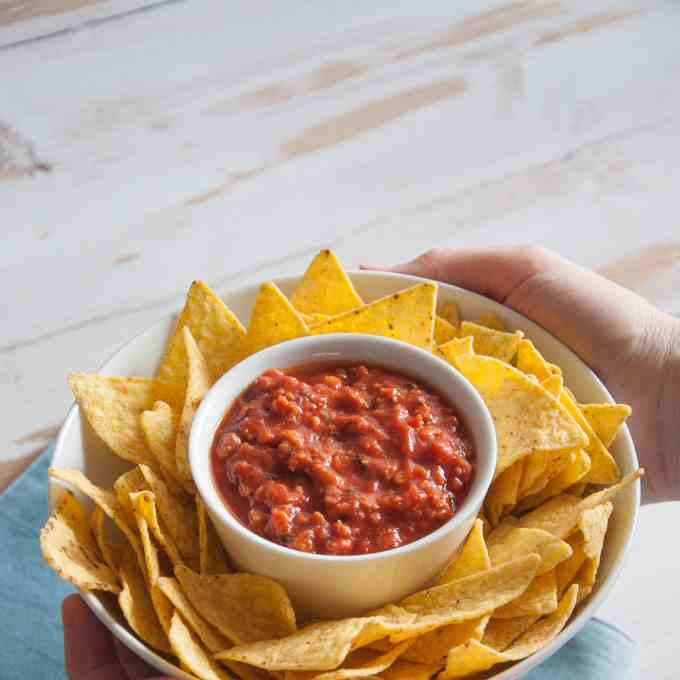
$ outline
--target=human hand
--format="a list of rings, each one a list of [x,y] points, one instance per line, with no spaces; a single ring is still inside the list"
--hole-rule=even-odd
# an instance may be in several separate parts
[[[519,247],[459,250],[434,249],[410,262],[392,267],[366,266],[362,268],[404,273],[443,281],[480,293],[512,308],[539,324],[573,349],[606,384],[615,399],[630,404],[633,412],[629,422],[640,460],[647,473],[643,491],[643,501],[650,502],[680,499],[680,453],[677,448],[680,440],[680,321],[658,310],[640,296],[542,247]]]
[[[172,680],[165,676],[159,676],[156,672],[118,641],[111,634],[89,609],[80,596],[74,594],[65,598],[62,604],[62,618],[64,634],[65,667],[69,680]]]

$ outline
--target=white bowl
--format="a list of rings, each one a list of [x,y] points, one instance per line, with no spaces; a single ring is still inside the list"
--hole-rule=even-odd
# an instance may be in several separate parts
[[[554,640],[536,654],[494,674],[494,680],[517,680],[560,648],[584,626],[602,604],[613,586],[622,568],[635,529],[640,501],[640,484],[636,482],[617,496],[610,521],[597,582],[590,597],[579,606],[568,625]],[[543,329],[523,316],[483,296],[447,284],[439,284],[439,302],[444,303],[453,301],[458,304],[462,318],[472,319],[491,312],[496,314],[511,328],[524,331],[548,360],[560,366],[566,381],[581,403],[596,402],[613,403],[613,399],[594,373],[572,351]],[[57,439],[52,463],[55,468],[79,468],[96,483],[110,487],[119,474],[130,468],[129,464],[113,455],[94,434],[74,404],[69,411]],[[105,375],[154,375],[168,336],[173,328],[175,319],[171,316],[163,319],[132,339],[102,365],[99,372]],[[84,599],[95,614],[119,640],[160,672],[175,678],[191,680],[190,676],[142,643],[127,627],[114,608],[109,607],[110,598],[93,593],[83,593]],[[421,281],[418,277],[379,272],[353,272],[349,277],[364,300],[369,301],[390,294]],[[625,426],[610,449],[624,474],[637,469],[638,463],[634,445],[628,430]],[[247,320],[259,286],[248,286],[226,292],[222,298],[243,321]],[[49,480],[49,505],[52,510],[62,491],[62,486],[54,480]],[[291,292],[300,277],[289,277],[275,280],[285,293]],[[64,367],[65,373],[79,367]]]
[[[226,373],[205,396],[194,418],[189,441],[189,457],[193,478],[232,561],[240,570],[267,576],[280,582],[289,594],[299,617],[307,620],[353,616],[398,600],[427,585],[446,564],[467,535],[479,511],[494,474],[496,459],[496,438],[492,419],[478,392],[462,375],[443,360],[417,347],[393,340],[371,335],[332,334],[323,336],[309,336],[277,345],[253,355]],[[374,364],[402,373],[435,389],[455,408],[474,442],[476,457],[476,471],[467,496],[452,518],[437,530],[409,544],[390,550],[363,555],[338,556],[306,553],[276,544],[249,530],[227,509],[215,485],[210,452],[216,431],[226,412],[242,392],[260,375],[270,368],[285,369],[308,362],[345,362]]]

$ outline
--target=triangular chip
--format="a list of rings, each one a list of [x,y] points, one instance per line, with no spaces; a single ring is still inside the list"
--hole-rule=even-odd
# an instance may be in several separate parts
[[[507,327],[503,322],[496,314],[492,313],[488,313],[483,315],[478,319],[474,322],[478,325],[484,326],[488,328],[500,331],[507,332]]]
[[[448,302],[441,305],[437,311],[439,316],[457,329],[460,325],[460,317],[458,308],[455,302]]]
[[[519,484],[522,476],[524,460],[521,459],[516,461],[512,464],[498,476],[496,477],[488,491],[484,502],[485,514],[492,527],[496,526],[501,518],[505,514],[509,514],[516,504],[518,499]]]
[[[329,315],[336,315],[361,306],[363,303],[339,261],[331,250],[325,249],[318,253],[309,266],[290,298],[292,303],[298,311],[308,314],[319,313]]]
[[[124,514],[128,524],[133,529],[137,527],[134,509],[130,496],[131,494],[150,489],[138,465],[119,476],[114,483],[113,487],[118,503]]]
[[[437,585],[445,584],[490,568],[491,564],[484,536],[482,520],[478,519],[474,524],[461,551],[440,576],[437,580]]]
[[[518,598],[494,611],[493,617],[507,619],[528,616],[543,616],[551,613],[557,609],[558,604],[557,585],[555,571],[554,569],[541,575],[536,576],[529,586]]]
[[[464,338],[454,338],[438,347],[438,352],[445,358],[448,363],[457,368],[457,358],[461,355],[470,355],[474,354],[473,344],[474,340],[472,336],[468,336]]]
[[[63,579],[84,590],[100,590],[117,593],[121,590],[116,574],[104,561],[91,534],[87,519],[78,501],[72,493],[66,492],[40,533],[40,540],[43,556],[51,568]]]
[[[246,354],[249,355],[261,350],[285,341],[307,335],[309,330],[300,315],[275,284],[268,282],[261,286],[251,313],[246,340]]]
[[[433,345],[433,333],[437,288],[436,283],[426,282],[396,293],[359,308],[332,318],[310,329],[311,334],[342,333],[363,333],[388,337],[415,345],[430,351]]]
[[[218,536],[202,499],[197,495],[195,498],[196,505],[197,525],[197,535],[199,550],[199,567],[200,573],[205,575],[214,574],[222,574],[230,572],[227,556],[223,546]]]
[[[528,616],[509,619],[491,619],[488,624],[485,630],[484,635],[481,641],[483,645],[490,647],[498,651],[502,651],[509,647],[512,642],[518,638],[531,627],[541,617],[533,616]]]
[[[165,479],[169,475],[180,484],[184,483],[178,473],[175,451],[177,432],[179,424],[179,413],[175,411],[165,402],[156,401],[151,410],[142,411],[140,418],[140,425],[149,449],[159,464]]]
[[[488,538],[488,547],[491,564],[498,566],[514,559],[518,556],[532,553],[539,555],[541,559],[537,572],[538,576],[553,570],[555,566],[569,558],[573,552],[570,545],[565,541],[544,530],[507,526],[500,530],[492,531]]]
[[[163,383],[157,380],[146,378],[107,377],[96,374],[74,373],[69,376],[69,385],[74,396],[85,417],[97,434],[117,456],[134,463],[144,463],[153,467],[158,467],[155,459],[147,447],[139,421],[142,411],[150,408],[158,399],[175,405],[181,401],[181,386]]]
[[[509,333],[497,330],[471,322],[463,321],[460,326],[459,337],[465,337],[472,336],[474,340],[474,350],[476,354],[484,355],[493,357],[505,362],[511,362],[517,352],[518,346],[522,336],[521,332]]]
[[[154,648],[164,652],[171,652],[168,640],[156,614],[145,580],[134,551],[130,546],[126,545],[123,551],[119,574],[123,588],[118,597],[118,602],[127,622],[137,636]]]
[[[195,676],[204,680],[231,680],[231,676],[227,670],[221,668],[211,657],[209,653],[190,629],[179,614],[175,612],[172,617],[168,633],[170,644],[174,653],[184,666]]]
[[[130,494],[130,499],[135,509],[135,513],[139,525],[139,516],[143,517],[154,538],[158,544],[163,550],[173,565],[183,565],[183,560],[176,545],[164,526],[162,526],[157,513],[155,495],[149,491],[142,491]]]
[[[564,382],[562,376],[558,374],[554,374],[549,377],[542,381],[541,380],[541,385],[557,399],[558,399],[561,392],[564,386]]]
[[[516,364],[517,368],[525,373],[535,375],[539,381],[544,381],[550,378],[553,374],[545,360],[535,347],[532,341],[524,338],[519,343]]]
[[[544,388],[530,380],[526,375],[504,362],[490,357],[473,355],[459,355],[456,359],[456,365],[466,378],[476,387],[488,407],[495,425],[498,445],[497,476],[516,461],[534,450],[550,451],[575,447],[587,443],[587,436],[570,415]]]
[[[295,614],[287,594],[281,586],[270,579],[260,576],[242,573],[211,576],[200,575],[185,567],[180,566],[175,568],[175,574],[181,585],[184,593],[199,613],[204,618],[233,643],[239,644],[280,637],[293,633],[296,629]]]
[[[90,520],[91,529],[97,545],[104,560],[114,573],[117,573],[121,557],[121,545],[111,542],[106,525],[106,516],[101,507],[96,506],[91,515]]]
[[[177,435],[175,453],[178,473],[181,479],[188,481],[192,480],[188,456],[188,438],[194,416],[204,396],[212,384],[211,377],[206,360],[196,343],[189,329],[185,327],[183,333],[188,366],[186,391],[184,403],[180,418]]]
[[[184,386],[187,379],[187,362],[183,332],[184,326],[190,330],[197,344],[207,361],[212,379],[216,380],[242,357],[245,330],[240,322],[207,284],[201,281],[195,281],[188,292],[184,307],[178,318],[174,331],[166,347],[164,355],[157,373],[158,378],[167,382],[176,382]]]
[[[457,328],[438,315],[436,315],[434,325],[434,344],[437,346],[444,344],[457,337]]]
[[[605,447],[610,446],[616,437],[625,420],[631,415],[631,409],[628,405],[622,404],[580,404],[579,407],[588,422],[598,438],[600,439]]]

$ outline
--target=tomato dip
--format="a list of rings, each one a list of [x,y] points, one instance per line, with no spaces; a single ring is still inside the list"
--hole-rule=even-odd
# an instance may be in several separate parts
[[[377,366],[315,363],[284,370],[270,369],[257,378],[231,405],[216,432],[210,452],[214,479],[227,508],[243,525],[264,538],[291,549],[327,555],[358,555],[396,548],[429,534],[451,519],[466,496],[475,472],[474,444],[454,407],[433,389],[408,376]]]

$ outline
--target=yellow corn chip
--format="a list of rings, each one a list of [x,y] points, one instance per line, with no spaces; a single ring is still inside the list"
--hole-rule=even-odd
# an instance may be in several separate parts
[[[363,304],[352,283],[333,252],[327,249],[318,253],[309,266],[300,282],[295,289],[291,296],[291,301],[297,310],[306,314],[320,313],[327,315],[336,315],[358,307]]]
[[[195,499],[196,503],[196,510],[198,521],[199,567],[200,573],[205,575],[214,574],[223,574],[231,571],[224,548],[216,533],[211,520],[206,510],[205,505],[201,498],[197,495]]]
[[[472,640],[462,646],[452,649],[449,653],[445,670],[437,676],[437,680],[445,680],[462,677],[488,669],[497,664],[526,658],[551,641],[562,629],[575,607],[578,593],[578,586],[574,585],[567,592],[560,602],[558,608],[550,615],[538,621],[518,638],[515,642],[504,651],[500,652],[479,642]]]
[[[474,341],[472,336],[468,336],[464,338],[455,338],[446,343],[443,344],[438,347],[438,352],[445,358],[448,363],[457,368],[456,358],[461,355],[474,355],[473,343]]]
[[[609,518],[614,507],[610,501],[592,508],[587,509],[582,512],[578,519],[577,524],[583,535],[583,550],[586,557],[590,559],[599,559],[602,551]]]
[[[430,351],[433,345],[433,333],[437,288],[435,283],[425,282],[391,295],[359,308],[332,318],[311,328],[311,334],[340,333],[364,333],[397,339],[423,348]]]
[[[190,672],[202,680],[230,680],[230,674],[216,663],[184,621],[179,613],[175,612],[172,616],[168,632],[168,636],[172,650],[177,657]]]
[[[517,502],[518,496],[519,485],[523,470],[524,460],[520,459],[512,464],[494,480],[488,492],[484,502],[485,514],[491,526],[496,526],[503,515],[509,513]]]
[[[265,577],[243,573],[212,576],[200,575],[185,567],[179,566],[175,568],[175,574],[181,585],[184,593],[200,614],[229,640],[237,644],[241,644],[281,637],[296,631],[295,614],[287,594],[279,584]],[[242,660],[235,657],[230,657],[237,661]]]
[[[191,604],[182,591],[177,580],[171,577],[159,577],[157,583],[158,587],[181,615],[187,624],[198,637],[207,650],[213,653],[227,647],[229,643],[215,628],[205,621]]]
[[[457,329],[460,325],[460,318],[458,308],[455,302],[449,302],[441,305],[441,306],[438,310],[438,315]]]
[[[520,527],[542,529],[551,533],[560,538],[566,538],[576,526],[579,516],[585,511],[608,502],[614,498],[620,491],[644,475],[644,469],[639,469],[626,476],[618,483],[583,498],[562,494],[547,501],[542,505],[522,517],[519,523]]]
[[[537,572],[537,576],[553,570],[560,563],[568,559],[572,553],[572,549],[567,542],[544,530],[507,526],[502,529],[491,532],[487,540],[490,560],[493,566],[498,566],[520,556],[532,553],[539,555],[541,560]]]
[[[505,332],[507,331],[507,328],[503,322],[495,313],[489,313],[485,314],[475,321],[476,324],[482,326],[492,329]]]
[[[611,445],[626,419],[631,415],[631,408],[624,404],[580,404],[579,407],[591,427],[596,435],[602,442],[602,444],[606,447]]]
[[[141,412],[150,408],[158,399],[175,405],[181,397],[181,387],[146,378],[133,378],[107,377],[94,374],[74,373],[69,376],[69,385],[74,396],[85,417],[97,434],[115,454],[126,460],[136,463],[144,463],[157,468],[157,463],[146,445],[139,421]]]
[[[330,315],[326,314],[315,313],[309,314],[305,314],[298,311],[300,316],[306,324],[309,327],[322,322],[330,318]]]
[[[541,385],[557,399],[559,399],[560,394],[564,387],[564,382],[562,376],[559,374],[554,374],[549,377],[541,381]]]
[[[527,588],[518,598],[498,609],[493,614],[493,618],[503,618],[507,619],[528,616],[543,616],[551,613],[557,609],[558,603],[556,575],[554,569],[534,578]]]
[[[506,619],[491,619],[487,626],[481,641],[483,645],[490,647],[498,651],[503,651],[513,642],[536,623],[540,617],[536,616],[521,617]]]
[[[583,548],[583,538],[579,531],[570,535],[566,540],[572,549],[572,555],[566,560],[557,565],[556,572],[558,595],[560,598],[564,592],[574,581],[586,558]]]
[[[379,676],[383,680],[429,680],[441,666],[441,664],[424,664],[408,662],[399,658],[389,668],[381,672]]]
[[[570,415],[545,389],[531,381],[526,375],[504,362],[490,357],[471,355],[459,355],[456,359],[456,364],[466,378],[477,388],[489,409],[496,428],[498,444],[497,476],[516,461],[535,450],[549,451],[575,447],[587,443],[587,436]]]
[[[199,561],[198,528],[198,521],[194,505],[194,498],[185,494],[179,495],[171,493],[163,480],[152,469],[142,465],[139,469],[150,490],[153,492],[157,510],[170,538],[176,546],[181,556],[188,564],[196,566]]]
[[[491,564],[483,532],[483,520],[477,519],[472,528],[461,551],[437,580],[437,586],[489,569]]]
[[[615,460],[596,435],[592,429],[573,398],[567,391],[563,390],[559,398],[560,403],[567,409],[588,437],[588,441],[584,449],[591,459],[591,466],[584,480],[594,484],[613,484],[621,478],[618,466]]]
[[[457,328],[444,319],[437,315],[435,316],[434,329],[434,344],[437,346],[444,344],[457,337]]]
[[[100,506],[96,506],[92,513],[90,520],[91,529],[100,552],[106,563],[114,573],[117,573],[121,555],[121,546],[111,542],[105,524],[106,516]]]
[[[130,494],[130,499],[135,510],[135,514],[138,519],[141,514],[144,519],[154,538],[169,558],[173,565],[183,565],[183,560],[177,547],[164,526],[162,527],[156,511],[156,502],[154,494],[149,491],[143,491]]]
[[[118,596],[118,602],[121,610],[127,622],[136,635],[146,643],[158,650],[165,652],[171,652],[168,640],[155,612],[143,573],[140,568],[135,552],[130,546],[126,545],[123,550],[119,573],[120,578],[123,588]]]
[[[165,479],[169,476],[181,484],[185,484],[178,473],[175,451],[177,432],[179,424],[179,416],[166,402],[158,401],[153,405],[153,409],[144,411],[140,414],[140,425],[147,445],[153,456],[158,462]]]
[[[246,355],[250,355],[260,350],[288,340],[307,335],[309,330],[298,312],[275,284],[267,282],[261,286],[251,313],[246,339]]]
[[[522,332],[508,333],[492,329],[472,322],[463,321],[460,326],[459,337],[465,337],[472,336],[474,340],[474,350],[476,354],[493,357],[505,362],[511,362],[517,352],[519,342],[522,337]]]
[[[195,281],[188,292],[184,307],[178,318],[174,331],[166,347],[157,375],[160,380],[179,384],[183,389],[187,381],[188,368],[183,329],[188,328],[207,362],[212,381],[216,380],[242,357],[245,328],[207,284],[201,281]]]
[[[60,500],[54,512],[40,532],[40,540],[43,557],[52,569],[63,579],[84,590],[100,590],[118,593],[120,588],[116,574],[103,560],[91,533],[87,518],[75,496],[68,491]]]
[[[187,358],[187,388],[178,428],[175,451],[177,468],[180,478],[187,481],[192,479],[188,456],[188,438],[194,416],[204,396],[209,389],[212,383],[207,363],[191,334],[190,330],[185,327],[183,333]]]
[[[130,499],[130,494],[146,490],[150,488],[143,475],[139,466],[137,466],[119,476],[113,486],[117,501],[130,527],[134,529],[137,525],[135,517],[133,505]]]
[[[535,347],[531,340],[523,338],[519,343],[516,362],[517,368],[525,373],[535,375],[539,381],[544,381],[549,379],[554,375],[548,364]]]

